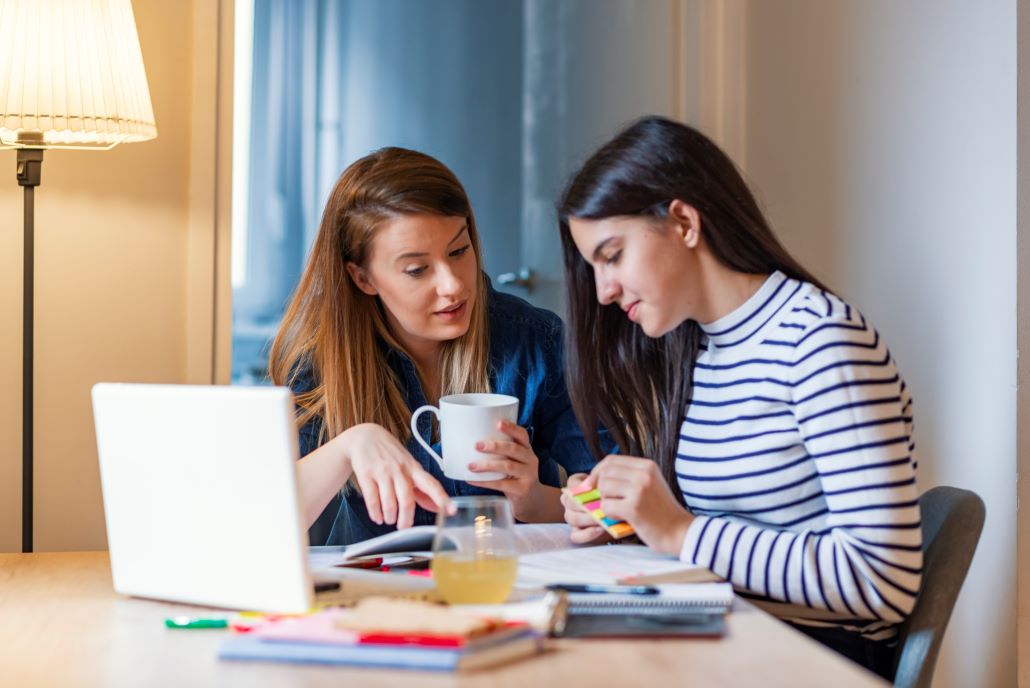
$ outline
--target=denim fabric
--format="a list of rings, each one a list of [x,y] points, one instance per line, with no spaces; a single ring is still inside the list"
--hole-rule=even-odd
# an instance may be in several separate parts
[[[595,463],[574,416],[564,380],[562,322],[553,312],[534,307],[524,300],[495,290],[491,286],[488,290],[489,376],[492,392],[516,396],[520,400],[518,422],[528,431],[533,448],[539,460],[539,479],[544,485],[559,486],[559,464],[569,473],[588,472]],[[395,526],[375,524],[369,517],[360,494],[348,492],[345,497],[335,496],[311,530],[311,544],[341,545],[363,540],[394,530]],[[413,410],[427,402],[412,361],[403,353],[390,349],[386,358],[401,382],[409,409]],[[406,446],[414,458],[453,496],[498,493],[445,477],[438,463],[412,439]],[[322,424],[316,418],[300,429],[300,455],[304,456],[317,448]],[[414,525],[433,524],[436,515],[417,507]],[[310,389],[314,382],[309,374],[299,377],[293,387],[295,393]],[[430,436],[431,413],[419,417],[419,429],[424,439]],[[440,453],[439,443],[433,449]]]

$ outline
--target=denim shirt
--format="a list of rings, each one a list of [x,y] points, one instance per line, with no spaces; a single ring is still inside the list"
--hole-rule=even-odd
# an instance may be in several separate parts
[[[524,300],[488,287],[489,368],[488,375],[492,392],[516,396],[520,400],[518,423],[527,430],[533,449],[539,460],[539,480],[543,485],[560,486],[559,464],[569,473],[589,472],[596,463],[573,413],[565,382],[563,366],[563,324],[554,313],[533,306]],[[349,489],[342,495],[336,495],[311,529],[311,544],[341,545],[360,541],[395,530],[394,525],[377,525],[369,517],[362,496]],[[427,403],[413,361],[402,352],[390,349],[386,359],[402,383],[405,400],[411,411]],[[423,468],[436,478],[450,496],[499,493],[445,477],[439,464],[412,438],[406,447]],[[315,418],[300,429],[300,453],[303,457],[319,446],[321,420]],[[414,525],[427,525],[435,522],[435,515],[417,506]],[[293,386],[294,393],[311,389],[314,381],[309,373],[298,377]],[[417,427],[424,438],[430,437],[431,414],[422,414]],[[432,448],[440,454],[438,442]]]

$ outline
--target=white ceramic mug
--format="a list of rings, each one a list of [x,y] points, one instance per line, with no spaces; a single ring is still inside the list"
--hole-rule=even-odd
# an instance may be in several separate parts
[[[517,419],[519,400],[513,396],[485,393],[447,395],[439,400],[440,406],[424,405],[413,412],[410,424],[412,434],[427,452],[439,462],[446,476],[456,480],[490,481],[504,478],[506,474],[494,472],[473,472],[467,467],[473,462],[499,456],[478,451],[474,448],[478,441],[511,439],[497,428],[500,421],[507,420],[514,423]],[[417,421],[420,415],[427,410],[435,414],[440,424],[441,440],[443,457],[437,454],[422,437],[417,428]]]

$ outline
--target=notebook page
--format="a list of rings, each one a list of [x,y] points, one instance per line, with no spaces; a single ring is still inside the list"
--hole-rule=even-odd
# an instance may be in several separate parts
[[[563,523],[551,523],[549,524],[519,524],[515,526],[516,548],[520,555],[566,549],[573,547],[570,541],[571,531],[571,526]]]
[[[610,584],[626,579],[682,572],[708,573],[706,569],[680,561],[675,557],[658,553],[643,545],[610,545],[532,553],[519,557],[518,587],[538,587],[559,583],[589,583]]]

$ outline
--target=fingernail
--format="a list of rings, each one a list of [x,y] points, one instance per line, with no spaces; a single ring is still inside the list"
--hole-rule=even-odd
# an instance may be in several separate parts
[[[480,441],[476,443],[475,448],[480,451],[484,450],[485,443]]]
[[[479,469],[479,465],[476,463],[470,463],[469,462],[468,467],[470,470],[475,471]],[[481,449],[482,447],[477,445],[477,449]]]

